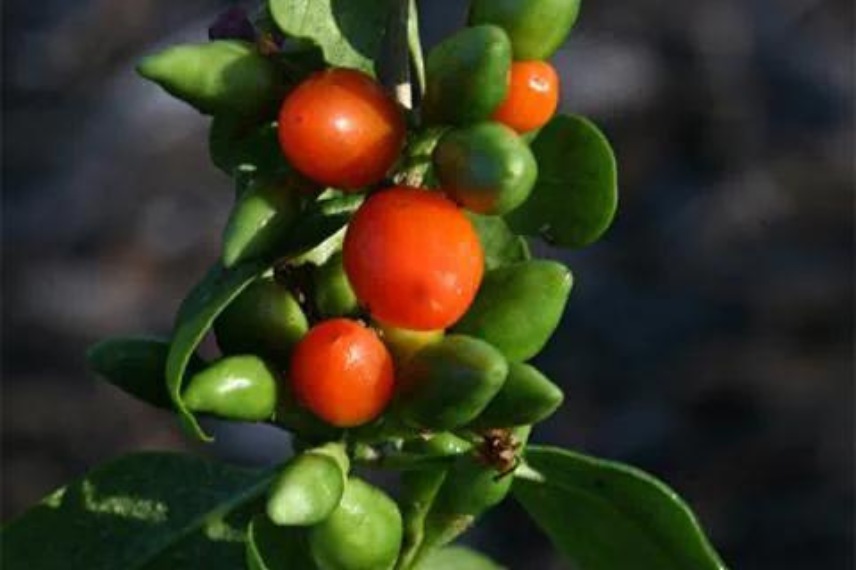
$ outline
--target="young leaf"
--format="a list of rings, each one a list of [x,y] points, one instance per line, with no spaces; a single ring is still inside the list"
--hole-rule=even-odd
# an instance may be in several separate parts
[[[516,479],[513,488],[515,497],[549,536],[556,547],[582,570],[613,570],[617,568],[631,568],[638,570],[719,570],[725,569],[690,509],[676,493],[660,481],[637,469],[618,463],[594,458],[562,449],[537,446],[527,448],[526,459],[530,467],[543,476],[544,482],[536,482],[526,479]]]
[[[172,403],[164,381],[166,361],[169,349],[169,342],[161,339],[138,337],[117,337],[104,340],[90,347],[87,353],[87,361],[90,369],[102,378],[127,393],[155,407],[172,410]]]
[[[513,230],[529,235],[539,235],[550,243],[573,248],[580,248],[597,240],[611,224],[617,208],[617,172],[614,154],[605,136],[587,119],[572,115],[557,115],[540,131],[531,146],[538,164],[539,176],[531,195],[522,205],[508,214],[507,219]]]
[[[453,546],[440,549],[433,552],[418,564],[416,565],[415,570],[503,570],[503,567],[498,565],[484,555],[476,551],[466,547],[460,546]]]
[[[286,527],[274,525],[265,515],[261,514],[254,517],[249,527],[246,548],[246,565],[249,570],[317,570],[310,556],[306,543],[303,529],[295,527]]]
[[[246,264],[227,270],[218,265],[212,268],[205,277],[191,292],[182,304],[178,312],[166,365],[166,381],[170,396],[186,429],[201,439],[207,441],[212,440],[200,427],[195,417],[183,402],[181,394],[187,368],[193,354],[219,313],[247,286],[264,271],[264,266],[256,264]]]
[[[528,244],[524,238],[513,233],[502,217],[480,215],[468,212],[467,214],[478,234],[484,250],[486,270],[489,270],[512,263],[529,260],[531,257]]]
[[[76,482],[54,492],[32,509],[8,524],[2,531],[2,567],[11,569],[44,570],[86,569],[91,570],[162,570],[180,568],[232,569],[240,566],[243,560],[245,523],[228,514],[262,494],[270,481],[272,473],[230,467],[192,456],[173,453],[150,452],[129,455],[95,469]]]
[[[268,5],[274,21],[283,33],[294,38],[308,40],[318,45],[321,49],[327,62],[331,65],[358,69],[374,74],[374,62],[384,31],[388,2],[383,0],[269,0]]]

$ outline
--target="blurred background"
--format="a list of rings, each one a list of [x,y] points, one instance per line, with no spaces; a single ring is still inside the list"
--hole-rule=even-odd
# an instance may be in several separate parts
[[[538,250],[565,259],[576,275],[575,291],[560,330],[536,363],[565,388],[567,404],[535,433],[535,439],[633,463],[670,482],[696,510],[732,569],[847,569],[853,565],[853,376],[854,6],[848,0],[626,0],[620,3],[585,1],[578,26],[554,61],[563,78],[563,111],[589,115],[605,128],[620,162],[621,204],[615,227],[600,244],[578,253]],[[137,58],[171,42],[205,40],[208,23],[230,3],[212,0],[44,0],[3,2],[2,516],[5,521],[57,486],[101,461],[131,450],[189,447],[172,416],[148,408],[86,373],[83,356],[89,343],[109,335],[144,331],[167,334],[178,302],[218,253],[220,234],[231,199],[230,182],[207,161],[206,119],[133,75]],[[466,538],[512,568],[567,569],[519,508],[509,501]],[[281,433],[255,428],[222,430],[215,448],[198,451],[249,464],[272,463],[289,451]],[[434,44],[464,20],[464,0],[422,1],[425,41]]]

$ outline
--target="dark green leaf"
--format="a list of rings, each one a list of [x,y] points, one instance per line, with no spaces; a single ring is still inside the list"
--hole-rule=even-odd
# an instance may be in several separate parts
[[[513,233],[501,216],[487,216],[471,213],[467,213],[479,236],[484,250],[486,270],[490,270],[508,264],[527,260],[531,258],[528,244],[524,238]]]
[[[552,244],[574,248],[583,247],[597,240],[611,224],[617,208],[617,173],[615,157],[605,136],[587,119],[578,116],[558,115],[544,127],[532,143],[531,147],[538,163],[539,176],[535,187],[527,201],[508,215],[508,222],[515,231],[529,235],[539,235]]]
[[[632,568],[636,570],[721,570],[725,567],[709,543],[692,511],[674,491],[658,480],[640,470],[618,463],[594,458],[562,449],[534,446],[527,448],[526,457],[529,466],[545,478],[541,483],[517,478],[513,488],[515,496],[562,553],[582,570],[613,570],[619,568]]]
[[[208,442],[211,438],[204,433],[194,416],[183,402],[181,394],[188,364],[197,347],[207,333],[216,317],[231,301],[263,271],[264,267],[256,264],[246,264],[227,270],[218,265],[211,269],[203,280],[192,290],[179,309],[177,316],[166,366],[166,381],[170,396],[179,414],[183,424],[191,433]]]
[[[155,407],[172,410],[172,403],[165,382],[165,369],[170,342],[161,339],[137,337],[118,337],[104,340],[90,347],[87,353],[87,361],[90,369],[105,380],[131,395]]]
[[[292,259],[297,258],[311,252],[339,233],[345,226],[364,200],[364,196],[357,194],[346,194],[341,196],[318,200],[310,205],[295,222],[287,238],[283,243],[281,249],[276,252],[276,257]],[[322,264],[332,252],[322,247],[323,251],[315,251],[318,255],[312,258],[313,263]]]
[[[141,453],[127,456],[97,468],[79,480],[53,493],[32,509],[6,526],[2,533],[2,567],[11,570],[62,570],[75,569],[98,570],[162,570],[179,568],[238,569],[243,559],[245,526],[228,513],[262,495],[273,474],[221,465],[197,457],[172,453]]]
[[[286,527],[274,525],[265,515],[261,514],[254,517],[250,525],[247,543],[246,559],[248,570],[317,570],[308,552],[308,547],[305,542],[305,533],[303,529],[296,527]]]
[[[374,70],[373,60],[376,56],[383,35],[388,4],[387,0],[269,0],[268,5],[275,22],[282,32],[291,37],[311,41],[320,47],[329,65],[356,68],[373,74]]]
[[[429,555],[416,566],[414,570],[503,570],[503,567],[498,565],[484,555],[467,547],[459,546],[453,546],[437,550],[433,552]]]
[[[215,514],[199,529],[182,539],[159,555],[149,563],[145,565],[144,570],[174,570],[180,568],[202,568],[216,570],[231,570],[243,567],[245,557],[247,530],[251,517],[264,507],[260,500],[252,500],[224,516]]]
[[[276,176],[289,172],[290,168],[284,158],[278,142],[276,123],[260,125],[242,118],[228,115],[219,115],[212,118],[209,134],[209,155],[214,165],[231,177],[237,169],[244,173],[252,173]]]
[[[294,85],[298,84],[315,72],[320,71],[327,67],[322,50],[316,45],[309,43],[300,43],[293,46],[286,45],[283,50],[273,56],[275,61]]]

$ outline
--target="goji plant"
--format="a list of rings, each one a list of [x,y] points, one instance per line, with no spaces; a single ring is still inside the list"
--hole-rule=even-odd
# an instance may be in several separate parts
[[[10,570],[207,568],[370,570],[492,569],[500,566],[471,549],[452,544],[488,510],[512,494],[567,559],[583,570],[710,570],[724,568],[687,505],[663,483],[631,467],[566,450],[528,443],[533,429],[563,403],[563,391],[529,362],[545,346],[561,318],[573,284],[570,270],[558,261],[531,257],[532,239],[567,248],[587,247],[605,232],[617,211],[617,178],[614,154],[602,132],[586,118],[556,113],[561,81],[548,61],[576,22],[580,0],[472,0],[466,24],[423,57],[414,0],[271,0],[253,18],[233,9],[210,29],[210,41],[173,47],[143,59],[138,72],[210,118],[210,159],[235,183],[235,201],[223,233],[222,255],[180,305],[170,338],[126,337],[104,340],[88,352],[91,369],[132,396],[175,413],[190,437],[211,441],[199,418],[268,423],[289,433],[296,453],[273,469],[251,470],[177,453],[139,452],[100,467],[51,495],[3,529],[3,565]],[[400,476],[394,494],[369,481],[373,469],[389,470]],[[215,336],[220,355],[206,360],[197,350],[208,334]]]

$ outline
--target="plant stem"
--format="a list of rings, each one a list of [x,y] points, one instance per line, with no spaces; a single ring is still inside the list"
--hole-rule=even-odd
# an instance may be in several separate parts
[[[431,159],[432,153],[440,138],[446,131],[448,127],[432,127],[423,130],[416,134],[409,140],[405,155],[404,164],[397,178],[396,182],[413,187],[419,187],[430,181],[428,175],[432,167]]]
[[[353,456],[353,461],[367,467],[381,469],[395,470],[404,471],[402,470],[422,469],[433,466],[441,466],[449,463],[457,456],[428,456],[421,454],[408,453],[404,452],[394,453],[387,453],[377,450],[373,450],[373,453],[362,450],[360,456]]]
[[[419,25],[418,8],[416,0],[409,0],[409,17],[407,27],[407,36],[412,66],[415,72],[417,85],[416,102],[418,103],[425,91],[426,85],[426,81],[425,68],[420,35]]]
[[[395,98],[403,107],[410,109],[413,105],[412,88],[410,80],[410,75],[408,51],[408,28],[410,0],[391,0],[390,8],[382,47],[381,56],[378,62],[378,73],[381,81],[393,94]]]

